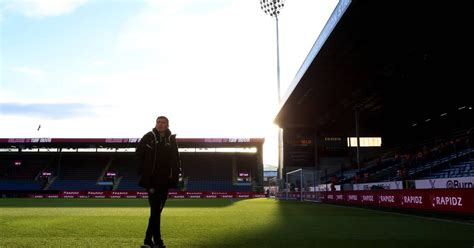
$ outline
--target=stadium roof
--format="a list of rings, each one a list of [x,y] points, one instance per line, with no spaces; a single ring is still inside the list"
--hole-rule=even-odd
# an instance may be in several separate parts
[[[473,81],[471,60],[474,54],[474,37],[470,35],[474,21],[474,10],[471,2],[411,1],[385,0],[349,1],[341,0],[321,33],[281,102],[279,111],[274,120],[281,128],[304,127],[312,127],[330,135],[354,135],[354,115],[356,108],[360,114],[361,128],[361,135],[381,135],[397,138],[400,133],[407,133],[415,124],[426,123],[445,127],[446,123],[441,122],[444,113],[450,115],[459,110],[472,110],[474,99],[469,85]],[[472,111],[469,120],[472,126]],[[467,118],[458,116],[459,121]]]

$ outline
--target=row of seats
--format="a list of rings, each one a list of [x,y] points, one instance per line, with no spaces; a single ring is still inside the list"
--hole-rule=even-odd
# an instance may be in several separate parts
[[[187,191],[251,191],[251,186],[249,185],[233,185],[232,181],[210,181],[204,180],[200,181],[196,180],[198,181],[188,181],[187,186]]]
[[[101,190],[105,189],[104,186],[98,185],[96,180],[56,180],[50,187],[49,189],[52,190]]]
[[[442,158],[424,163],[408,169],[406,177],[414,179],[418,179],[428,172],[440,169],[445,168],[445,166],[450,164],[452,161],[456,161],[463,157],[465,158],[471,156],[471,153],[474,153],[474,148],[469,148],[471,149],[466,149],[461,151],[450,154]],[[398,174],[393,180],[400,180],[402,177]]]
[[[13,177],[8,180],[4,180],[0,174],[1,181],[0,189],[7,190],[36,190],[41,189],[44,183],[35,181],[36,176],[44,168],[49,167],[51,171],[56,178],[48,188],[50,190],[97,190],[110,189],[110,186],[97,185],[97,180],[109,162],[111,162],[109,170],[116,173],[120,179],[117,190],[142,190],[138,185],[138,177],[136,169],[136,162],[133,156],[125,156],[117,157],[111,161],[109,156],[87,157],[83,155],[67,154],[59,160],[52,161],[51,157],[45,157],[43,163],[24,163],[13,171],[9,171]],[[188,190],[193,191],[250,191],[252,187],[249,185],[233,185],[233,170],[242,171],[247,171],[253,174],[252,170],[256,157],[241,155],[234,157],[224,154],[181,154],[183,174],[186,178],[184,187]],[[3,165],[2,171],[12,168]]]
[[[465,161],[452,165],[447,168],[442,168],[438,170],[436,170],[423,176],[419,177],[419,179],[445,178],[460,177],[474,177],[474,159],[467,159],[469,160]]]
[[[40,190],[42,185],[42,184],[33,180],[23,179],[1,179],[0,182],[0,190]]]
[[[453,138],[442,140],[438,140],[421,145],[415,146],[411,148],[402,148],[392,151],[395,155],[391,156],[383,155],[375,160],[375,165],[362,167],[364,168],[352,178],[346,177],[338,179],[343,183],[352,182],[365,182],[378,181],[408,179],[417,179],[424,171],[437,166],[441,163],[452,160],[458,155],[462,155],[463,152],[470,150],[470,140],[468,136]]]

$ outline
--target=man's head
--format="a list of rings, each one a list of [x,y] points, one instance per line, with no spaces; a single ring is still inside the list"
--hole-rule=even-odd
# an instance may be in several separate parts
[[[168,129],[169,125],[169,121],[167,117],[163,116],[158,116],[156,120],[156,124],[155,128],[156,128],[158,132],[164,132]]]

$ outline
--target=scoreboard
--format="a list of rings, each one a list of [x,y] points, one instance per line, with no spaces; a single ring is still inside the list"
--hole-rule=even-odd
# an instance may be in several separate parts
[[[315,137],[314,130],[310,128],[289,128],[284,130],[283,135],[284,157],[284,166],[297,167],[311,167],[315,166]]]

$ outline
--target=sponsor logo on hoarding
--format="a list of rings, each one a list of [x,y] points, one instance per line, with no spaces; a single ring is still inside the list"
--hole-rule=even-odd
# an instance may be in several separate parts
[[[434,178],[433,180],[429,179],[429,183],[430,183],[432,189],[436,188],[435,187],[435,183],[436,181]]]
[[[468,188],[474,188],[474,177],[470,176],[472,177],[466,177],[444,178],[432,179],[416,180],[415,183],[415,187],[418,189],[440,189],[445,188],[449,189]]]
[[[372,195],[362,195],[362,202],[374,202],[374,196]]]
[[[392,195],[383,195],[379,196],[379,203],[383,202],[394,203],[395,201],[395,197]]]
[[[362,184],[355,184],[355,190],[371,190],[372,187],[378,187],[386,189],[401,189],[401,181],[394,181],[392,182],[381,182]]]
[[[250,142],[250,138],[229,138],[228,141],[231,142],[236,143],[234,142],[241,143],[246,143]]]
[[[79,195],[80,193],[80,191],[63,191],[62,194],[65,195]]]
[[[347,197],[349,201],[357,201],[358,200],[358,196],[356,195],[348,195],[348,197]]]
[[[139,138],[108,138],[104,140],[106,141],[104,142],[109,143],[137,143],[139,140]]]
[[[212,195],[225,195],[229,193],[226,192],[211,192]]]
[[[209,143],[228,143],[226,142],[233,143],[248,143],[251,141],[250,138],[208,138],[204,139],[204,142]]]
[[[202,192],[186,192],[186,195],[202,195]]]
[[[12,139],[8,139],[8,143],[50,143],[52,139],[50,138],[10,138]]]
[[[128,195],[128,192],[122,191],[112,191],[112,194],[115,195]]]
[[[87,194],[92,195],[102,195],[105,193],[102,191],[88,191]]]
[[[433,197],[432,205],[435,206],[459,206],[459,207],[463,206],[462,197],[454,197],[446,196],[443,196],[439,197]]]
[[[446,188],[473,188],[473,183],[471,182],[461,182],[458,180],[448,180],[446,184]]]
[[[407,204],[414,204],[421,205],[423,204],[422,199],[423,201],[422,196],[403,196],[402,199],[401,203],[402,205],[406,203]]]

